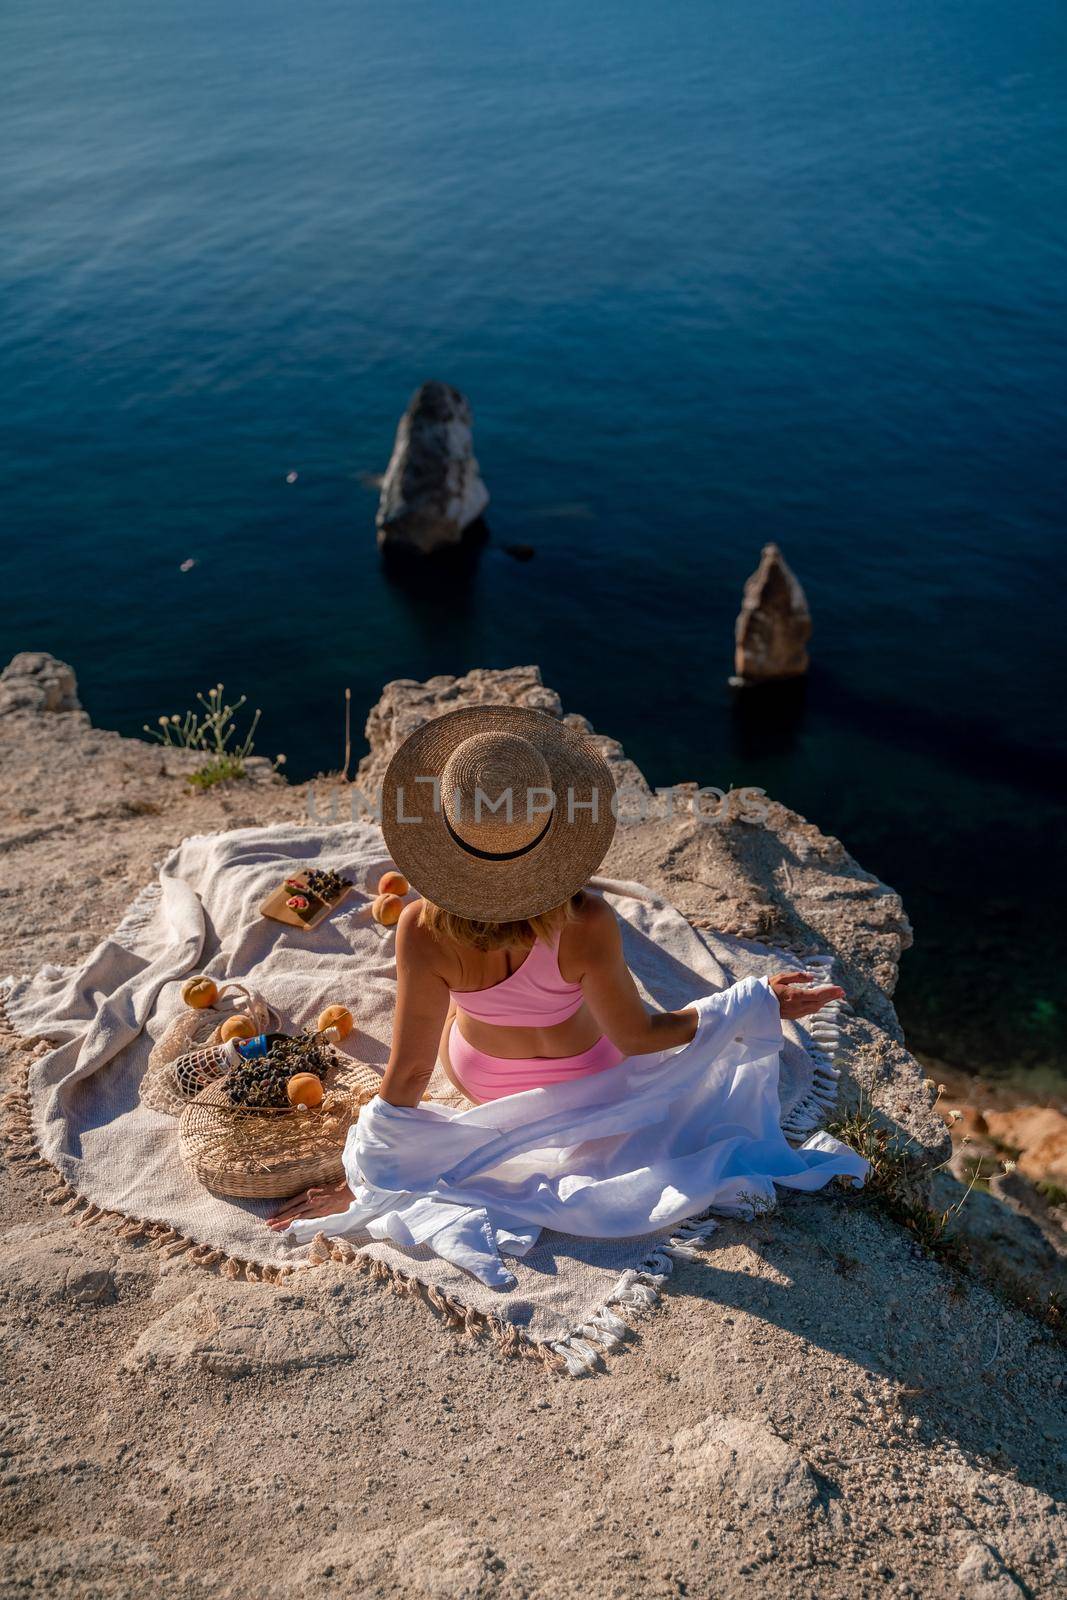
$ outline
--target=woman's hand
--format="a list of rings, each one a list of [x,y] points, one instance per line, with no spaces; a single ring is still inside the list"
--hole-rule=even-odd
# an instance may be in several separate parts
[[[835,985],[825,985],[813,986],[812,975],[801,971],[778,973],[769,979],[769,986],[778,1001],[781,1017],[787,1020],[797,1020],[814,1013],[830,1002],[844,997],[844,990]]]
[[[273,1231],[282,1231],[294,1221],[300,1219],[310,1219],[331,1215],[346,1210],[353,1197],[346,1181],[333,1186],[312,1188],[286,1201],[266,1224]]]

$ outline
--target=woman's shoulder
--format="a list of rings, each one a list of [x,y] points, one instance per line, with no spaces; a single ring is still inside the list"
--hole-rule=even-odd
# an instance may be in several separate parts
[[[600,893],[586,888],[577,898],[568,921],[564,925],[560,941],[561,951],[567,958],[593,957],[609,951],[617,944],[619,937],[617,916],[614,911]]]
[[[419,920],[423,904],[421,899],[404,905],[396,926],[397,950],[409,964],[425,969],[435,969],[443,965],[444,951],[440,939]]]
[[[615,924],[617,920],[614,911],[599,891],[585,887],[575,898],[569,920],[570,925],[592,932]]]

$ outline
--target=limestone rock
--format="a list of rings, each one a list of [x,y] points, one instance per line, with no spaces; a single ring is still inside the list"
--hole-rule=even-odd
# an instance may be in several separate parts
[[[20,1236],[10,1236],[0,1243],[0,1311],[25,1304],[89,1307],[110,1304],[129,1289],[144,1288],[149,1270],[139,1258],[120,1251],[105,1230],[78,1229],[67,1224],[44,1233],[39,1230],[27,1230]]]
[[[16,654],[0,674],[0,716],[17,712],[36,714],[80,711],[75,674],[70,666],[45,652],[22,652]]]
[[[429,1600],[488,1600],[500,1592],[504,1564],[489,1545],[468,1535],[462,1524],[443,1518],[428,1522],[399,1540],[395,1561],[396,1577],[402,1594],[424,1596]]]
[[[378,1592],[392,1570],[395,1541],[390,1534],[377,1530],[353,1531],[345,1530],[333,1534],[300,1560],[295,1570],[294,1595],[335,1597],[342,1594],[355,1596],[372,1590],[371,1585],[379,1585]]]
[[[1020,1174],[992,1175],[988,1191],[969,1185],[973,1162],[981,1153],[981,1148],[970,1145],[959,1148],[949,1169],[936,1172],[931,1183],[931,1203],[937,1211],[953,1211],[952,1234],[964,1241],[973,1260],[997,1273],[1002,1280],[1017,1286],[1020,1293],[1033,1295],[1040,1304],[1051,1293],[1067,1297],[1067,1235],[1040,1194]]]
[[[731,681],[742,686],[802,676],[808,669],[807,645],[812,629],[810,612],[803,589],[775,543],[763,546],[759,567],[745,584],[741,609],[735,627],[735,676]]]
[[[426,553],[460,544],[465,531],[481,517],[490,499],[472,451],[471,412],[465,396],[447,384],[433,381],[422,384],[399,423],[392,456],[383,480],[377,518],[378,542],[382,548],[401,548]]]
[[[325,1312],[320,1297],[238,1284],[227,1289],[205,1283],[189,1293],[146,1328],[123,1363],[129,1370],[142,1371],[160,1367],[180,1370],[198,1369],[233,1378],[259,1374],[282,1374],[317,1370],[345,1363],[358,1353],[360,1318],[348,1305]],[[362,1292],[361,1284],[352,1285],[354,1295]]]
[[[1027,1593],[1002,1561],[995,1547],[978,1540],[968,1548],[957,1569],[956,1575],[963,1600],[1016,1600]]]
[[[695,1494],[703,1502],[723,1494],[731,1495],[744,1513],[778,1518],[808,1517],[819,1505],[819,1487],[805,1457],[764,1424],[752,1418],[713,1412],[699,1423],[674,1435],[672,1449],[676,1488]]]

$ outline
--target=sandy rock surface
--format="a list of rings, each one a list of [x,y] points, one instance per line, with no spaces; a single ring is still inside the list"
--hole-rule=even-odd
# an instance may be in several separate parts
[[[906,1234],[850,1195],[801,1198],[750,1225],[726,1224],[692,1260],[679,1263],[670,1291],[602,1376],[572,1383],[448,1334],[428,1311],[341,1267],[322,1267],[282,1286],[227,1282],[98,1227],[79,1227],[44,1203],[39,1175],[13,1165],[0,1172],[0,1335],[4,1339],[0,1593],[15,1596],[288,1600],[359,1595],[491,1600],[691,1595],[985,1597],[1060,1594],[1067,1547],[1062,1504],[1067,1433],[1062,1352],[1045,1331],[970,1278],[957,1278],[918,1253]],[[262,774],[227,792],[190,795],[173,757],[93,729],[77,710],[44,713],[22,705],[0,718],[1,971],[74,959],[115,922],[156,861],[186,833],[302,815],[307,794]],[[913,1131],[933,1151],[921,1083],[897,1030],[888,991],[908,931],[897,899],[802,819],[773,806],[769,828],[678,819],[617,844],[612,871],[651,878],[750,932],[757,913],[784,937],[835,948],[856,989],[859,1067],[885,1104],[919,1108]],[[411,692],[391,685],[371,724],[395,725]],[[7,1039],[2,1066],[13,1079],[25,1065],[25,1047]],[[493,693],[484,677],[461,681],[461,693]],[[521,672],[525,693],[550,693]]]

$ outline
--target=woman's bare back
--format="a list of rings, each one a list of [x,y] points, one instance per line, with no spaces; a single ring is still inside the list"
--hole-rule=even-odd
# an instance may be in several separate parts
[[[591,1048],[603,1033],[585,1001],[573,1015],[562,1022],[548,1027],[520,1027],[491,1024],[462,1011],[462,991],[482,991],[502,982],[515,973],[531,953],[531,946],[517,946],[485,952],[450,941],[440,941],[442,971],[455,998],[444,1024],[441,1041],[440,1060],[450,1070],[447,1045],[453,1019],[458,1016],[459,1033],[476,1048],[501,1059],[547,1058],[556,1059],[577,1055]],[[580,983],[585,965],[590,928],[603,914],[613,915],[602,900],[586,892],[563,927],[558,948],[559,973],[567,982]]]

